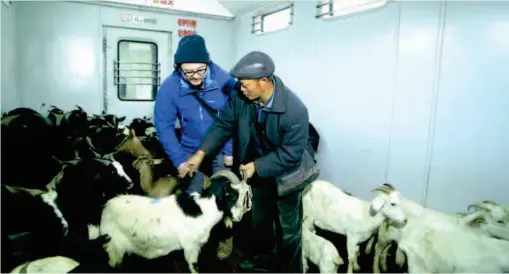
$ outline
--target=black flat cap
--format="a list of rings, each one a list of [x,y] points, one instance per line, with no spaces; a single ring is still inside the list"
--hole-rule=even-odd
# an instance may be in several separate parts
[[[266,77],[272,76],[275,70],[275,65],[271,57],[264,53],[259,51],[254,51],[249,53],[240,59],[236,65],[232,68],[230,72],[232,76],[238,79],[260,79]]]

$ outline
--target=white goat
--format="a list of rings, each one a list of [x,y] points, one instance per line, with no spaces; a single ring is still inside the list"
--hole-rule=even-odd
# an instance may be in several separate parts
[[[320,236],[315,234],[305,227],[303,227],[302,232],[302,255],[303,269],[306,274],[308,270],[307,258],[312,262],[319,267],[320,273],[337,273],[338,266],[344,264],[344,260],[340,256],[336,248],[331,242]]]
[[[124,195],[118,196],[108,201],[102,215],[100,229],[101,235],[110,235],[110,241],[104,246],[109,256],[109,265],[114,267],[120,264],[126,252],[133,253],[146,258],[151,259],[166,255],[172,251],[183,249],[185,257],[191,272],[198,273],[195,267],[202,245],[208,241],[211,230],[225,216],[231,216],[233,221],[239,222],[245,213],[251,209],[251,202],[252,196],[250,187],[245,181],[241,181],[232,171],[222,170],[210,177],[211,183],[210,187],[203,191],[201,196],[197,193],[172,195],[159,199],[155,199],[137,195]]]
[[[469,205],[468,209],[474,208],[479,210],[473,213],[468,214],[461,219],[463,224],[470,227],[478,233],[481,233],[487,236],[501,239],[509,241],[509,209],[502,206],[495,202],[486,200],[481,202]]]
[[[483,211],[478,211],[468,214],[455,215],[442,212],[429,208],[427,208],[416,202],[401,196],[401,207],[407,217],[419,218],[424,217],[430,220],[430,225],[439,225],[444,222],[463,227],[472,232],[481,235],[509,240],[509,211],[498,204],[491,201],[485,201],[469,205],[467,209],[474,208],[480,209]],[[387,221],[378,228],[378,241],[375,243],[373,269],[374,273],[380,273],[379,263],[381,259],[383,264],[387,263],[381,254],[383,250],[386,250],[391,243],[391,235],[388,234],[388,227],[389,223]],[[396,264],[402,267],[406,257],[398,246],[396,253]]]
[[[352,273],[355,269],[357,272],[360,268],[357,261],[357,253],[359,249],[359,244],[367,240],[385,219],[393,220],[403,226],[406,222],[406,216],[399,207],[399,192],[392,186],[387,184],[374,190],[380,192],[370,203],[345,193],[338,187],[328,182],[320,180],[316,180],[306,187],[303,197],[304,221],[303,225],[314,232],[314,225],[327,230],[347,236],[348,268],[348,273]]]
[[[429,216],[423,216],[419,217],[409,217],[407,225],[402,228],[394,228],[389,225],[389,232],[393,239],[398,243],[398,247],[405,253],[408,259],[408,269],[410,273],[434,273],[447,272],[451,273],[466,272],[485,273],[489,272],[494,273],[505,273],[509,271],[509,241],[500,240],[473,233],[467,228],[449,222],[437,221]]]

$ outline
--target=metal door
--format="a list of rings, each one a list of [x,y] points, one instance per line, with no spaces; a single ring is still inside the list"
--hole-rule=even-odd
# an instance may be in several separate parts
[[[169,32],[155,31],[103,26],[104,82],[103,110],[108,113],[126,117],[124,124],[129,125],[133,118],[147,116],[152,118],[155,98],[161,82],[169,75],[171,66],[170,60],[171,56],[171,36]]]

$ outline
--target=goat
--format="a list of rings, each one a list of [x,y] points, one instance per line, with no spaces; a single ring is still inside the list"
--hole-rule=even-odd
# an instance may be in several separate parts
[[[448,222],[442,222],[432,218],[434,216],[422,216],[418,217],[409,217],[407,225],[401,228],[395,228],[390,224],[389,231],[391,238],[397,242],[399,247],[406,255],[408,262],[408,271],[411,273],[432,273],[447,272],[451,273],[464,272],[487,273],[485,272],[500,273],[505,273],[509,271],[509,241],[500,240],[473,233],[469,228]]]
[[[367,249],[365,253],[369,255],[374,244],[373,267],[373,273],[380,273],[380,264],[385,271],[387,271],[387,256],[389,248],[394,244],[394,242],[391,237],[387,230],[389,226],[390,221],[384,221],[378,228],[376,235],[376,242],[372,243],[375,239],[375,235],[370,239],[371,243],[369,244]],[[404,253],[396,245],[396,255],[395,253],[396,260],[395,262],[398,267],[402,268],[406,261],[406,257]]]
[[[145,156],[152,156],[150,152],[145,148],[141,141],[137,136],[134,130],[132,128],[129,132],[130,134],[117,146],[116,151],[123,151],[128,152],[134,156],[136,157]]]
[[[480,233],[482,233],[488,236],[506,240],[509,240],[509,209],[506,208],[495,202],[486,200],[481,202],[472,204],[468,206],[469,211],[472,208],[478,209],[475,213],[464,216],[462,220],[462,224],[466,225]]]
[[[181,185],[181,179],[177,177],[169,175],[168,176],[158,177],[154,176],[154,166],[162,163],[164,161],[161,159],[153,159],[149,157],[145,157],[141,156],[133,162],[133,166],[139,171],[140,175],[140,182],[142,190],[147,193],[149,197],[156,198],[162,198],[174,193],[179,185]]]
[[[405,215],[399,206],[400,200],[398,191],[391,185],[385,184],[381,187],[374,189],[380,193],[369,203],[356,197],[345,194],[341,189],[326,181],[320,180],[316,180],[306,187],[303,197],[304,219],[304,225],[312,231],[314,231],[313,224],[321,228],[347,236],[348,268],[348,273],[352,273],[355,269],[357,272],[360,268],[357,261],[357,253],[359,249],[359,243],[366,241],[380,225],[384,220],[388,219],[393,220],[403,226],[407,220]]]
[[[201,248],[208,240],[212,229],[225,215],[232,217],[232,221],[239,222],[245,213],[251,209],[251,189],[245,181],[240,181],[236,175],[229,171],[224,170],[215,173],[211,178],[211,185],[200,195],[196,193],[191,194],[183,193],[159,199],[155,199],[137,195],[124,195],[118,196],[108,201],[102,213],[100,228],[100,235],[110,235],[110,241],[104,246],[110,258],[109,265],[115,267],[121,263],[124,255],[127,252],[150,259],[156,258],[167,254],[172,251],[183,249],[185,258],[191,272],[197,273],[196,266]]]
[[[90,228],[89,224],[96,225],[100,224],[101,210],[105,203],[110,199],[121,193],[124,193],[133,187],[132,181],[123,169],[119,162],[102,159],[84,159],[67,164],[63,170],[63,176],[58,184],[49,187],[55,189],[58,194],[57,204],[69,223],[69,233],[74,236],[88,238]]]
[[[49,254],[58,254],[56,240],[67,234],[68,228],[68,222],[56,204],[57,194],[54,190],[48,190],[32,189],[2,185],[1,197],[2,211],[2,251],[13,256],[13,258],[3,261],[2,266],[2,272],[11,270],[4,269],[4,265],[14,267],[18,260],[24,261],[47,256]],[[6,251],[4,247],[8,250],[13,250],[12,252]],[[14,257],[14,252],[18,254]]]
[[[477,211],[473,213],[467,214],[452,215],[428,208],[424,207],[418,203],[401,196],[401,207],[407,216],[411,216],[416,218],[425,217],[430,220],[431,224],[435,224],[439,225],[444,222],[468,229],[473,233],[490,237],[494,237],[509,240],[509,229],[506,224],[509,219],[509,214],[506,209],[502,207],[498,204],[491,201],[485,201],[478,203],[469,205],[467,209],[474,208],[481,209],[481,211]],[[387,231],[389,224],[387,221],[379,227],[378,234],[378,240],[375,245],[375,250],[373,268],[375,273],[379,273],[380,259],[382,264],[386,263],[382,251],[387,250],[389,246],[393,243]],[[396,264],[401,267],[404,263],[405,255],[398,246],[396,253]]]
[[[334,245],[329,241],[322,237],[315,234],[305,227],[303,227],[302,232],[302,254],[303,270],[306,274],[308,270],[307,258],[308,259],[319,267],[320,273],[337,273],[338,266],[344,264],[344,262]]]

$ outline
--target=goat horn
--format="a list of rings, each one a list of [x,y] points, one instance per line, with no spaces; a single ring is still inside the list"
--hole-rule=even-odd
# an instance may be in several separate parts
[[[495,206],[499,206],[501,205],[496,202],[489,200],[485,200],[481,202],[484,204],[486,204]]]
[[[106,160],[107,159],[95,158],[95,160],[96,160],[105,165],[111,164],[110,163],[110,161]]]
[[[111,161],[115,161],[114,156],[113,158],[113,153],[108,153],[110,154],[106,154],[101,157],[103,159]]]
[[[481,203],[470,204],[467,209],[469,212],[471,208],[475,208],[479,209],[490,210],[492,209],[492,205],[491,207],[489,204],[487,204],[480,202]]]
[[[17,115],[9,116],[2,118],[1,123],[3,125],[8,126],[10,123],[12,121],[21,115],[17,114]]]
[[[383,186],[378,187],[372,191],[378,191],[386,194],[390,194],[393,190],[388,187],[383,185]]]
[[[210,178],[210,180],[220,177],[224,177],[228,179],[232,185],[241,183],[240,182],[240,179],[238,178],[236,174],[231,171],[227,170],[220,170],[212,175]]]
[[[85,139],[87,144],[94,150],[96,150],[96,149],[92,143],[90,137],[87,136]]]
[[[384,183],[383,186],[384,186],[390,189],[390,190],[395,191],[396,189],[394,186],[388,183]]]

